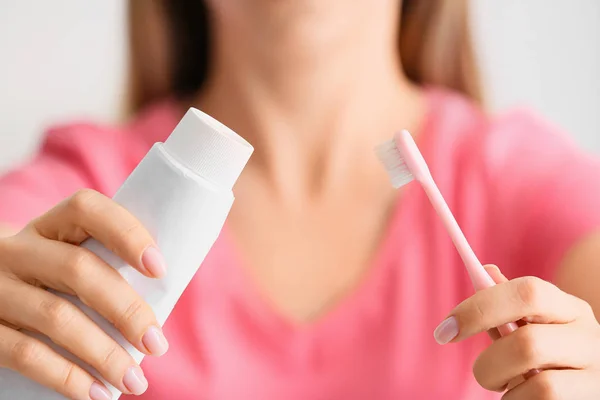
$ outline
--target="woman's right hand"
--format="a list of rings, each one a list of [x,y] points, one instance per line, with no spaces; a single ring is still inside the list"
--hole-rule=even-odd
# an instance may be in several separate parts
[[[148,384],[140,368],[128,353],[79,309],[68,301],[47,291],[45,287],[76,296],[115,326],[132,345],[145,354],[158,356],[166,353],[168,345],[150,307],[128,284],[117,271],[87,249],[77,246],[91,236],[146,276],[160,278],[166,273],[165,263],[151,236],[136,218],[110,199],[92,190],[83,190],[64,201],[42,216],[32,221],[18,234],[0,239],[0,366],[12,369],[70,398],[100,400],[110,399],[110,394],[104,386],[82,368],[62,357],[45,344],[21,332],[20,328],[41,333],[94,368],[109,382],[124,393],[140,395],[146,390]]]

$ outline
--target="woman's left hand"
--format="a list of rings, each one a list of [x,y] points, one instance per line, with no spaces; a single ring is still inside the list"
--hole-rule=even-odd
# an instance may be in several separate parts
[[[485,266],[488,272],[499,285],[478,292],[457,306],[435,331],[435,337],[439,344],[462,341],[476,334],[487,331],[496,340],[478,356],[473,368],[474,376],[481,386],[489,390],[502,392],[507,390],[502,400],[600,399],[600,327],[589,304],[578,298],[562,291],[552,284],[535,277],[529,277],[507,280],[495,266]],[[494,328],[514,321],[523,321],[527,323],[505,337],[499,337]],[[540,373],[525,380],[521,376],[534,369],[540,369]]]

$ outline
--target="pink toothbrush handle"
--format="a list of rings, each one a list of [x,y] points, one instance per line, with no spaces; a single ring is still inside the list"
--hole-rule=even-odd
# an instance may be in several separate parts
[[[485,270],[472,249],[449,208],[433,179],[429,179],[421,183],[421,184],[435,210],[442,221],[466,267],[474,287],[476,291],[491,287],[496,284]],[[505,336],[517,330],[518,326],[514,321],[501,326],[497,327],[498,331],[501,336]],[[539,373],[539,370],[535,369],[528,372],[523,376],[527,379]]]
[[[434,208],[444,225],[454,244],[466,267],[474,287],[476,291],[491,287],[496,284],[485,270],[472,249],[463,233],[439,190],[432,179],[421,183]],[[515,322],[498,327],[499,332],[503,337],[514,331],[519,327]]]

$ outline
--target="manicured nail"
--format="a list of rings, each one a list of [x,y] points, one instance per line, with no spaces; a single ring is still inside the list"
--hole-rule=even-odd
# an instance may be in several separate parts
[[[169,345],[161,329],[155,326],[151,326],[148,330],[142,337],[142,343],[149,353],[155,356],[160,356],[167,352]]]
[[[442,322],[434,331],[434,337],[438,344],[443,345],[448,343],[452,340],[458,335],[459,331],[457,320],[453,317],[449,317]]]
[[[104,386],[97,382],[93,382],[90,389],[89,395],[91,399],[92,400],[110,400],[112,399],[112,395]]]
[[[142,262],[143,266],[149,273],[155,277],[160,278],[164,277],[167,271],[166,262],[161,252],[157,248],[153,246],[149,246],[144,252],[142,256]]]
[[[141,395],[146,391],[148,387],[148,383],[143,373],[143,372],[139,366],[131,366],[127,371],[123,379],[123,383],[130,392],[135,395]]]

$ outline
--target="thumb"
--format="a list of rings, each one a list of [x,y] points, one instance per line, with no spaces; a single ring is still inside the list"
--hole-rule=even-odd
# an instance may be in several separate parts
[[[508,278],[505,277],[500,270],[496,265],[488,264],[490,265],[485,265],[484,268],[486,271],[494,281],[497,284],[503,283],[508,281]]]

